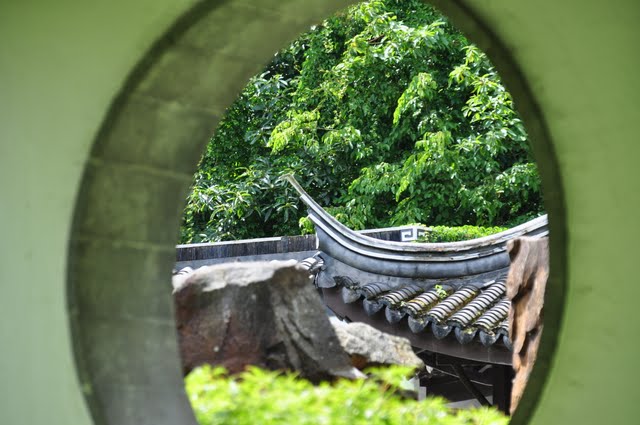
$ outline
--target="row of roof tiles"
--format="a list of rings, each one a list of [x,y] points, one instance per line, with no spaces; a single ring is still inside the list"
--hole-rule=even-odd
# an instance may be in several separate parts
[[[403,326],[405,317],[407,326],[416,334],[429,330],[438,339],[442,339],[453,333],[460,344],[468,344],[476,338],[485,346],[490,346],[500,341],[511,350],[511,342],[508,335],[508,317],[510,302],[505,296],[506,289],[504,277],[488,283],[481,288],[466,285],[458,288],[444,286],[433,286],[426,290],[418,285],[408,285],[393,289],[389,284],[377,282],[365,283],[356,282],[347,276],[334,276],[335,283],[342,288],[342,298],[345,303],[361,302],[366,313],[371,316],[384,310],[384,316],[389,323]]]

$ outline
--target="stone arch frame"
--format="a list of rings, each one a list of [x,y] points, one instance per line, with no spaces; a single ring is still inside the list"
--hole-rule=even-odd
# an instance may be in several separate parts
[[[185,396],[179,366],[168,281],[183,201],[198,159],[218,120],[251,75],[256,74],[271,54],[315,22],[354,2],[350,1],[261,1],[259,7],[248,2],[205,0],[181,17],[136,66],[111,108],[91,149],[77,200],[69,249],[68,302],[75,356],[80,383],[96,424],[195,424],[195,420]],[[550,216],[552,262],[546,314],[546,326],[536,369],[512,423],[523,423],[531,415],[539,398],[554,351],[564,299],[566,245],[564,196],[553,146],[536,100],[507,46],[463,2],[439,0],[432,2],[489,55],[515,98],[529,132],[543,180],[545,203]]]

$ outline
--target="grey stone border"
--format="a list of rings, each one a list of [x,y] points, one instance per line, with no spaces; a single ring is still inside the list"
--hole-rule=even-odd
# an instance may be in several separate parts
[[[227,1],[202,1],[184,16],[157,42],[135,68],[113,104],[91,150],[76,203],[68,263],[68,305],[78,377],[96,425],[196,424],[184,392],[177,355],[169,279],[175,255],[175,242],[183,203],[197,160],[220,117],[250,76],[256,73],[271,54],[310,25],[351,2],[295,0]],[[547,294],[545,328],[539,358],[527,391],[512,423],[524,423],[536,406],[552,360],[564,302],[566,245],[564,196],[556,156],[545,123],[528,84],[509,51],[463,1],[436,0],[436,4],[491,57],[514,96],[529,131],[542,176],[551,233],[551,281]]]

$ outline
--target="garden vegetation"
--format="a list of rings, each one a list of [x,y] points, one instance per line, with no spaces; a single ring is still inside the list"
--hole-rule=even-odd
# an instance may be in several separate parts
[[[338,380],[333,383],[324,382],[316,385],[293,374],[268,371],[253,367],[236,377],[228,376],[223,368],[204,366],[193,370],[186,378],[186,389],[198,422],[202,425],[278,425],[282,424],[303,425],[460,425],[506,425],[509,419],[494,408],[480,408],[457,410],[446,407],[444,398],[431,397],[420,401],[404,397],[402,390],[404,379],[411,371],[407,368],[398,366],[370,370],[371,378],[366,380]]]
[[[306,212],[294,191],[278,178],[291,172],[317,201],[352,229],[376,228],[417,223],[429,226],[513,226],[540,214],[543,210],[539,176],[528,146],[527,134],[511,98],[487,57],[434,9],[418,0],[385,0],[360,3],[320,23],[274,56],[261,74],[253,77],[221,122],[200,163],[184,215],[181,238],[184,243],[299,234],[299,222]]]

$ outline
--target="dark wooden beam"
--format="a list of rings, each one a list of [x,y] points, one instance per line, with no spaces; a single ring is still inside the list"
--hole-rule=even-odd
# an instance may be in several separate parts
[[[484,395],[471,381],[466,374],[464,370],[461,365],[454,364],[452,366],[462,384],[468,391],[470,396],[474,397],[482,406],[489,406],[491,405]]]
[[[422,379],[420,382],[421,386],[426,388],[428,396],[441,396],[452,402],[456,402],[468,400],[472,398],[467,390],[457,377],[446,375]],[[478,385],[477,388],[485,397],[491,395],[491,386]]]
[[[497,365],[492,368],[493,382],[493,405],[503,412],[508,415],[510,414],[511,399],[512,381],[514,374],[513,369],[509,366],[499,366]]]

